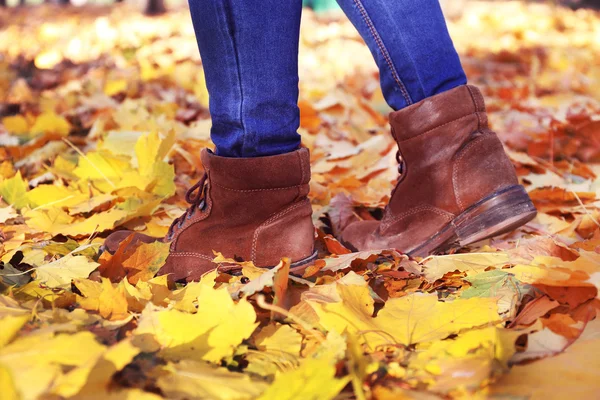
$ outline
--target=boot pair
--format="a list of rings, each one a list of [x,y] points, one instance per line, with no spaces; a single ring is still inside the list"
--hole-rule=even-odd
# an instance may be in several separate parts
[[[510,231],[532,219],[536,211],[524,188],[518,184],[514,169],[495,133],[489,129],[482,95],[475,86],[462,86],[437,95],[390,114],[392,133],[399,147],[398,155],[400,176],[381,221],[353,220],[342,227],[340,241],[353,250],[396,249],[412,256],[423,256],[442,252]],[[316,259],[311,205],[308,198],[310,174],[309,153],[305,148],[287,154],[253,158],[223,158],[205,149],[201,156],[206,173],[203,179],[189,190],[186,199],[191,205],[185,213],[174,221],[166,237],[161,240],[137,233],[133,241],[149,242],[156,240],[171,241],[171,252],[160,274],[170,274],[174,281],[197,281],[203,274],[215,268],[213,249],[239,261],[251,261],[258,267],[274,267],[283,256],[292,259],[291,271],[301,271]],[[130,232],[118,231],[106,238],[105,249],[112,253]]]

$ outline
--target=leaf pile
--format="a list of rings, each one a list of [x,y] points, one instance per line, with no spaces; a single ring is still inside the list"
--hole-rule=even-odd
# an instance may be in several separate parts
[[[590,398],[597,396],[600,346],[599,300],[600,274],[600,39],[600,13],[570,10],[537,4],[475,2],[449,26],[470,80],[485,91],[491,120],[540,213],[536,219],[509,235],[479,243],[452,254],[412,260],[393,250],[352,253],[333,238],[335,222],[352,215],[377,218],[396,179],[395,146],[387,130],[386,107],[378,87],[377,71],[368,51],[348,21],[340,16],[319,17],[305,12],[301,40],[301,134],[311,153],[313,175],[311,190],[320,260],[301,277],[288,276],[289,259],[268,271],[243,262],[240,276],[214,272],[187,286],[169,286],[166,277],[154,277],[168,255],[168,244],[140,244],[126,251],[127,238],[114,256],[98,251],[107,234],[122,227],[161,237],[185,207],[183,192],[201,176],[200,149],[210,145],[206,89],[188,12],[182,8],[156,18],[146,18],[126,5],[72,9],[46,5],[24,10],[0,10],[0,391],[3,399],[186,399],[481,398],[485,397]],[[215,252],[215,264],[232,261]]]

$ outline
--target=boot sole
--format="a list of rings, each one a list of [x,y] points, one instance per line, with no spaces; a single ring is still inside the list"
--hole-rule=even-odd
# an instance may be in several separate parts
[[[434,254],[441,254],[453,249],[460,248],[476,242],[512,231],[533,219],[537,213],[536,209],[523,186],[519,185],[513,185],[490,195],[465,210],[426,242],[406,252],[411,257],[423,257]]]
[[[307,268],[313,265],[318,258],[318,252],[315,250],[311,256],[305,258],[295,262],[291,263],[289,273],[290,274],[301,278]],[[224,264],[220,264],[216,267],[220,272],[224,272],[230,275],[236,276],[240,276],[242,273],[242,269],[239,265],[229,266],[224,266]],[[276,267],[274,264],[273,266],[261,267],[260,268],[272,269]]]
[[[296,276],[301,277],[306,269],[310,266],[314,265],[315,262],[318,258],[318,252],[315,250],[313,254],[308,257],[298,261],[291,264],[289,273]],[[101,256],[105,251],[112,255],[115,253],[110,252],[103,244],[99,249],[98,256]],[[267,268],[275,268],[273,266]],[[218,265],[216,268],[219,269]]]
[[[300,277],[302,277],[304,273],[307,268],[313,265],[318,258],[318,252],[316,249],[313,254],[306,258],[296,262],[292,263],[290,266],[289,274]]]

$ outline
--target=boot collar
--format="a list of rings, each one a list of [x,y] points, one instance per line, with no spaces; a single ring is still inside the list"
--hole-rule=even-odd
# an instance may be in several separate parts
[[[202,163],[212,182],[226,188],[243,191],[285,188],[308,184],[310,179],[310,159],[308,149],[301,148],[292,152],[278,155],[248,158],[239,158],[221,157],[206,149],[202,150],[201,157]]]
[[[389,118],[394,138],[399,143],[426,133],[445,124],[455,121],[472,114],[477,113],[479,119],[480,129],[487,126],[483,96],[477,87],[469,85],[464,85],[425,99],[417,103],[403,109],[390,113]]]

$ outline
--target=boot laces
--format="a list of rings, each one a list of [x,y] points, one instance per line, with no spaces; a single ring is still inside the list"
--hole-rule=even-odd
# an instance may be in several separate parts
[[[169,228],[166,238],[168,240],[172,239],[176,228],[181,229],[185,221],[190,219],[195,213],[197,209],[203,210],[205,206],[205,185],[208,175],[205,173],[199,181],[191,187],[186,193],[185,199],[190,205],[182,215],[174,219]]]

